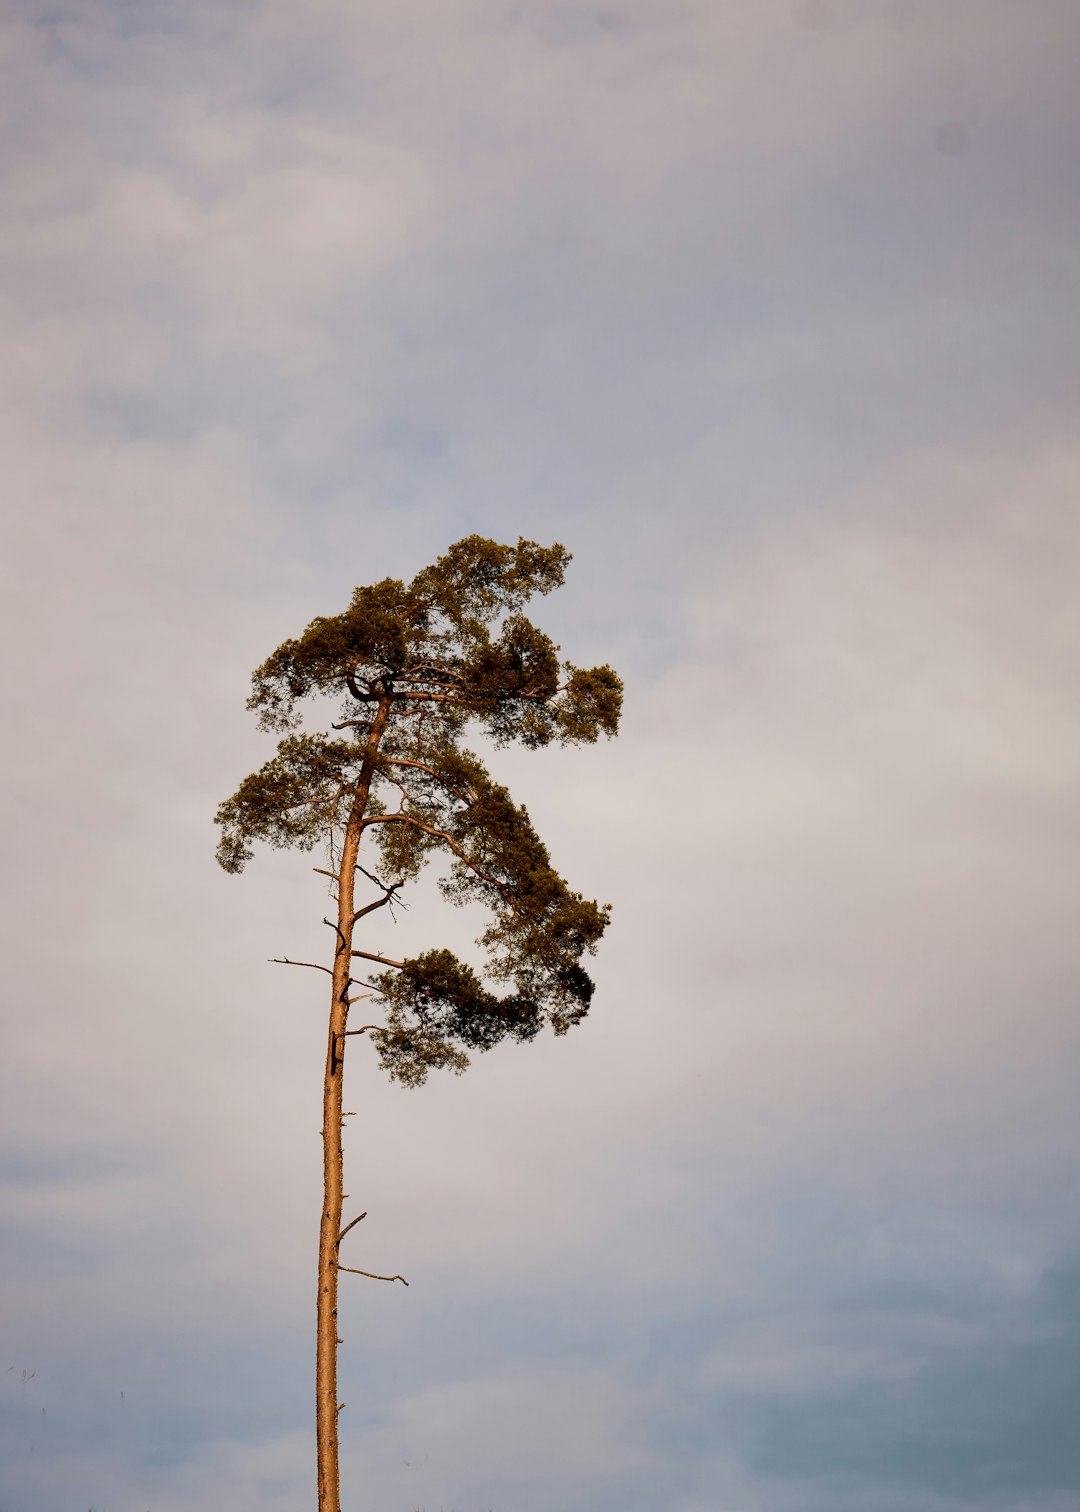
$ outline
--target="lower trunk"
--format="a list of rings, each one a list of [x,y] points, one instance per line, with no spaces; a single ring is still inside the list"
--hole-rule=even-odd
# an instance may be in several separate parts
[[[342,1090],[348,987],[348,951],[339,948],[337,960],[344,965],[335,967],[323,1099],[324,1196],[320,1228],[317,1299],[316,1420],[319,1512],[340,1512],[338,1433],[337,1371],[338,1249],[342,1223],[343,1185],[342,1144]]]
[[[318,1263],[316,1374],[316,1427],[319,1512],[340,1512],[338,1417],[337,1374],[338,1251],[341,1237],[343,1193],[342,1126],[343,1066],[346,1042],[354,919],[355,872],[362,828],[372,777],[375,757],[389,717],[390,701],[383,697],[372,724],[344,838],[338,876],[338,915],[323,1100],[323,1164],[324,1188]]]

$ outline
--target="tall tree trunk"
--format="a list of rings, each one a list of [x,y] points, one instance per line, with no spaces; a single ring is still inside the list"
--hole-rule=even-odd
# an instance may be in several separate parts
[[[382,698],[371,729],[344,840],[338,876],[338,917],[323,1097],[323,1172],[324,1186],[318,1261],[316,1366],[316,1423],[319,1512],[340,1512],[337,1365],[338,1252],[342,1225],[343,1183],[342,1131],[342,1095],[355,905],[355,875],[362,828],[377,750],[389,716],[390,698]]]

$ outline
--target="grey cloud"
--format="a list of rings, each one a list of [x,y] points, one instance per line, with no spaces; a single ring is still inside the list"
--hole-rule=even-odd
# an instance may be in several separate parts
[[[1055,1439],[1035,1475],[1035,1425],[1009,1373],[1056,1419],[1074,1320],[1043,1269],[1080,1247],[1070,1183],[1075,1144],[1076,536],[1075,364],[1064,316],[1075,281],[1075,112],[1064,79],[1078,39],[1074,5],[625,6],[607,9],[327,3],[22,8],[6,26],[4,254],[7,699],[5,973],[6,1296],[15,1319],[6,1360],[0,1503],[40,1512],[65,1504],[290,1508],[310,1493],[308,1334],[321,997],[265,958],[322,949],[322,886],[296,858],[262,855],[241,884],[213,868],[213,805],[267,750],[242,709],[250,667],[361,581],[413,570],[466,531],[564,539],[576,556],[566,589],[542,608],[569,656],[610,659],[628,676],[627,728],[609,749],[498,758],[576,885],[616,904],[593,1014],[573,1037],[490,1058],[415,1098],[379,1083],[358,1056],[349,1158],[371,1267],[408,1273],[413,1287],[350,1292],[345,1336],[351,1482],[380,1504],[703,1512],[964,1512],[984,1493],[963,1444],[991,1432],[1015,1465],[1008,1512],[1057,1512],[1076,1468]],[[577,1469],[533,1488],[513,1470],[565,1452]],[[962,154],[937,151],[933,132],[952,121],[966,133]],[[497,1485],[484,1475],[495,1432],[508,1448]],[[850,1485],[826,1482],[828,1444]]]
[[[794,1401],[776,1398],[747,1411],[752,1442],[748,1462],[767,1473],[824,1481],[846,1501],[857,1500],[864,1487],[890,1488],[899,1507],[903,1497],[926,1491],[965,1506],[1036,1506],[1042,1498],[1074,1492],[1080,1476],[1073,1407],[1080,1384],[1080,1287],[1080,1264],[1073,1258],[1046,1274],[1036,1295],[1015,1306],[976,1343],[941,1351],[909,1379],[898,1382],[861,1381],[840,1391],[817,1391]]]

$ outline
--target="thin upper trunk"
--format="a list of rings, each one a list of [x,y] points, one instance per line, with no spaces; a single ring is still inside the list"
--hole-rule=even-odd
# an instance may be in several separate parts
[[[342,1140],[342,1095],[355,904],[355,877],[360,839],[377,750],[388,720],[390,704],[385,696],[380,703],[371,729],[346,830],[338,876],[338,914],[323,1099],[323,1155],[324,1193],[320,1231],[317,1302],[316,1415],[319,1512],[340,1512],[337,1379],[337,1314],[338,1252],[342,1223],[343,1181]]]

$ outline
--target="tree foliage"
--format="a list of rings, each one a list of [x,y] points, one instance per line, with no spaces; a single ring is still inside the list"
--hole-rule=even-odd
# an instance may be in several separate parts
[[[356,590],[342,614],[314,619],[301,636],[286,641],[255,671],[248,705],[263,729],[282,735],[275,754],[218,808],[220,864],[229,872],[241,872],[256,841],[308,850],[323,840],[338,855],[350,825],[377,846],[380,900],[357,912],[355,919],[389,901],[436,856],[446,863],[440,891],[453,904],[483,901],[492,919],[479,939],[486,960],[481,974],[443,948],[400,962],[353,951],[384,969],[370,980],[386,1007],[386,1024],[371,1033],[382,1064],[393,1080],[419,1086],[434,1067],[463,1071],[470,1051],[483,1051],[507,1037],[531,1041],[545,1023],[561,1035],[586,1014],[594,987],[581,959],[595,951],[610,910],[572,890],[555,869],[525,810],[462,742],[471,727],[499,746],[591,743],[617,732],[623,685],[610,666],[582,669],[559,659],[559,647],[521,612],[528,600],[561,586],[570,553],[523,539],[511,547],[474,535],[460,541],[408,583],[390,578]],[[302,713],[310,700],[338,699],[341,717],[324,733],[301,732]]]

